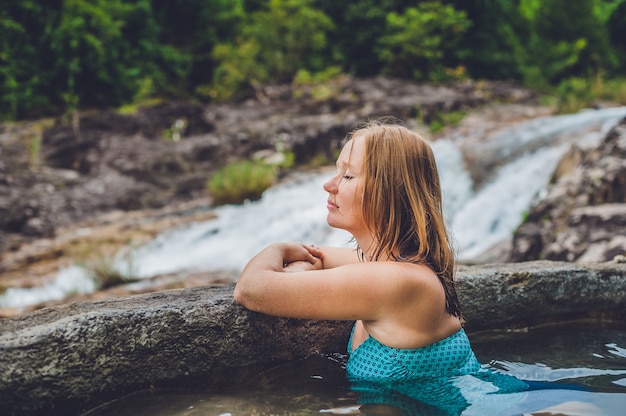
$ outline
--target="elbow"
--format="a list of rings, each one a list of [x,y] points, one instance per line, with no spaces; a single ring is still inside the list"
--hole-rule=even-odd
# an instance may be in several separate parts
[[[234,289],[234,294],[233,292],[234,300],[235,302],[242,305],[243,306],[245,306],[245,297],[244,292],[239,284],[237,284]]]
[[[248,291],[238,283],[235,287],[233,294],[234,301],[244,307],[250,310],[254,310],[253,307],[253,298],[250,292]]]

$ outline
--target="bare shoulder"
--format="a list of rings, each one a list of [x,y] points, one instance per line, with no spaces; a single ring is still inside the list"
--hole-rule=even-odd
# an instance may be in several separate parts
[[[437,279],[436,273],[429,267],[425,265],[398,261],[378,261],[364,263],[367,267],[371,269],[371,273],[378,274],[383,274],[387,276],[392,275],[400,281],[405,281],[412,284],[424,284]]]
[[[395,298],[427,293],[433,291],[440,291],[441,285],[435,272],[427,266],[413,263],[390,261],[380,261],[376,262],[354,263],[345,265],[338,269],[343,274],[358,277],[358,284],[364,288],[374,289],[376,294],[380,297],[385,295],[390,296]]]
[[[399,289],[404,290],[412,288],[418,288],[422,291],[428,287],[433,287],[438,288],[440,285],[439,280],[435,272],[430,267],[420,264],[416,264],[407,262],[389,261],[387,262],[380,262],[381,268],[387,272],[388,274],[393,276],[393,279],[389,279],[397,285]]]

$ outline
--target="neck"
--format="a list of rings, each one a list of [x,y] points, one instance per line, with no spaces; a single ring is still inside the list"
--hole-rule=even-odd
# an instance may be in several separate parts
[[[365,261],[375,261],[374,257],[376,250],[376,245],[374,239],[370,238],[365,239],[361,239],[355,238],[357,244],[360,249],[362,253],[362,259]],[[392,255],[384,253],[376,260],[380,261],[384,261],[392,259]]]

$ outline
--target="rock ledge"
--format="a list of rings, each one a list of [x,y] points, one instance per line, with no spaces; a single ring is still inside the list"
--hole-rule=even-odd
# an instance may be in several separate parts
[[[237,381],[252,371],[258,371],[280,362],[302,358],[312,354],[344,351],[351,323],[306,321],[271,317],[250,312],[233,302],[231,285],[172,290],[125,298],[74,303],[40,310],[30,314],[0,321],[0,411],[6,415],[78,414],[86,409],[124,394],[154,386],[184,386],[189,385],[224,386]],[[614,262],[588,265],[543,261],[523,263],[460,267],[457,279],[469,333],[493,328],[516,328],[560,321],[582,319],[622,320],[626,315],[626,264]]]

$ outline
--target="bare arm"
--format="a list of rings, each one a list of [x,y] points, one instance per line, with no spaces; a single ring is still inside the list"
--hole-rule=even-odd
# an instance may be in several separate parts
[[[406,265],[390,262],[359,263],[355,254],[353,262],[328,269],[312,269],[319,266],[321,250],[298,244],[279,243],[271,245],[249,261],[241,275],[235,289],[235,300],[249,309],[271,315],[299,318],[345,320],[377,320],[388,306],[395,308],[408,300],[405,293],[416,293],[409,287],[415,285],[414,273],[407,273]],[[293,270],[289,264],[294,262],[306,262],[312,266],[310,270],[306,264],[302,263]],[[326,250],[321,258],[326,259]]]
[[[324,269],[330,269],[341,266],[360,262],[356,249],[325,246],[318,247],[312,246],[307,246],[315,251],[316,255],[321,261],[311,263],[305,260],[290,262],[284,266],[283,271],[289,272],[300,271],[304,271]],[[318,256],[321,251],[322,255]]]
[[[358,255],[357,250],[352,248],[342,248],[336,247],[324,246],[320,248],[323,253],[322,263],[324,269],[329,269],[337,267],[348,264],[356,263],[360,262]]]
[[[377,340],[395,348],[411,348],[428,345],[453,333],[460,328],[459,319],[448,314],[445,305],[445,292],[435,273],[426,266],[394,261],[359,262],[356,256],[347,255],[348,262],[344,264],[334,263],[342,257],[308,246],[282,243],[270,246],[251,259],[243,271],[235,288],[235,300],[248,309],[270,315],[306,319],[331,320],[361,320],[367,332]],[[326,267],[327,255],[333,257],[331,263],[337,267],[321,268],[323,259]]]

